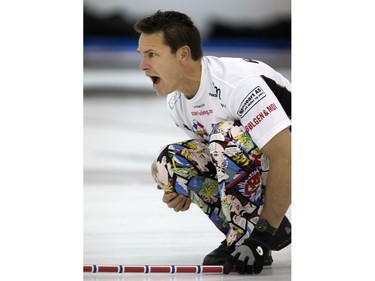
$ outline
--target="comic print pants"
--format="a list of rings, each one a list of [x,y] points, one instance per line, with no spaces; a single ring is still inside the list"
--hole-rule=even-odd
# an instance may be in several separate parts
[[[244,127],[238,121],[223,121],[214,126],[209,137],[209,141],[194,139],[168,145],[163,149],[158,157],[152,164],[152,175],[157,184],[166,192],[174,191],[179,194],[183,194],[190,198],[192,202],[199,206],[220,231],[226,236],[227,244],[231,245],[234,241],[238,246],[249,236],[258,220],[263,204],[264,191],[268,170],[268,160],[259,150]]]

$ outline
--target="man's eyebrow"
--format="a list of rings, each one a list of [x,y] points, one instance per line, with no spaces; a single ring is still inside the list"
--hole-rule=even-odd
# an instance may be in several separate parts
[[[146,54],[150,52],[156,52],[152,49],[149,49],[141,52],[141,50],[140,52],[138,48],[137,51],[139,54],[143,53],[141,54]]]

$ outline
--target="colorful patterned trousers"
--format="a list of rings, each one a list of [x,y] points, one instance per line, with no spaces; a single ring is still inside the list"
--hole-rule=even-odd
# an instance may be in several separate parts
[[[262,154],[245,129],[239,122],[223,121],[214,126],[208,141],[196,139],[171,144],[166,146],[152,165],[152,175],[157,184],[166,192],[174,191],[179,194],[184,194],[204,212],[215,225],[226,237],[229,246],[235,241],[238,246],[249,236],[258,220],[263,204],[263,198],[269,166],[267,158]]]

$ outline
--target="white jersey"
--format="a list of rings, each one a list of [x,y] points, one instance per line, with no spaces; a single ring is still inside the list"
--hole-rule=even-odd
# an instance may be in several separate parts
[[[257,146],[261,148],[278,133],[291,125],[290,114],[291,85],[289,81],[280,74],[267,65],[259,61],[236,58],[220,58],[206,55],[202,60],[202,70],[200,84],[197,94],[191,99],[187,99],[182,93],[175,91],[167,96],[167,104],[169,111],[177,126],[184,130],[192,138],[202,138],[208,141],[209,135],[214,125],[224,120],[240,121],[249,133]]]

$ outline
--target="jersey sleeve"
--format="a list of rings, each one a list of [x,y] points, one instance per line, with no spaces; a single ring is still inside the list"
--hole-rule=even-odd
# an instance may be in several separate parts
[[[262,78],[258,76],[259,77],[250,77],[241,82],[240,85],[235,88],[230,102],[230,106],[233,115],[240,120],[242,124],[247,130],[258,147],[261,148],[277,134],[284,129],[290,127],[291,121],[288,116],[276,95]]]

